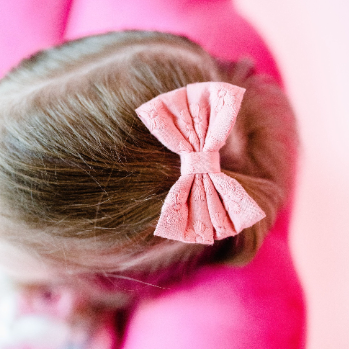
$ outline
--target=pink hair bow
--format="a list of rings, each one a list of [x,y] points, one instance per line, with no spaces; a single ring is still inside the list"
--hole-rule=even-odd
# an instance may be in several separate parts
[[[160,95],[139,107],[136,111],[140,118],[149,130],[161,143],[181,157],[181,175],[177,182],[171,188],[164,202],[154,235],[189,243],[213,244],[215,239],[219,240],[239,233],[244,229],[253,225],[266,216],[261,209],[237,181],[221,172],[219,150],[224,144],[235,122],[245,90],[237,86],[220,82],[205,82],[194,84]]]

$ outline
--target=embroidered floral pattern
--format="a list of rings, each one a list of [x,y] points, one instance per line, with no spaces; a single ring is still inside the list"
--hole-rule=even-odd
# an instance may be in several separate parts
[[[203,242],[205,239],[205,234],[206,227],[204,223],[198,220],[194,222],[194,230],[197,236],[198,235],[201,239]]]
[[[209,175],[205,174],[203,176],[204,182],[203,180],[205,192],[207,196],[212,196],[214,191],[214,188],[212,184],[210,185],[208,185],[208,182],[209,180],[211,184],[211,181],[208,176]]]
[[[212,217],[212,221],[216,229],[216,232],[220,235],[225,235],[228,229],[228,224],[226,215],[222,213],[218,212],[216,212]]]
[[[159,96],[135,110],[153,135],[157,137],[162,144],[181,156],[183,174],[173,186],[167,196],[154,234],[158,236],[190,243],[213,244],[214,238],[219,239],[238,234],[241,230],[256,223],[264,217],[264,213],[236,180],[220,172],[219,157],[219,150],[225,142],[228,135],[235,122],[236,115],[239,109],[244,92],[242,88],[225,83],[208,82],[188,85],[187,87],[169,92]],[[170,114],[170,110],[179,111]]]
[[[185,195],[182,190],[177,190],[179,191],[174,191],[169,193],[169,197],[168,202],[171,207],[176,211],[179,211],[182,206],[184,203],[184,197]]]
[[[185,230],[184,235],[183,237],[186,242],[188,242],[192,243],[196,242],[196,238],[195,233],[193,229],[188,228],[188,229]]]
[[[148,107],[143,111],[142,116],[144,121],[146,125],[150,131],[153,131],[157,129],[164,129],[165,126],[161,116],[160,117],[163,108],[162,104],[159,102],[153,101],[155,102],[150,103]]]
[[[221,176],[218,176],[216,182],[216,186],[217,186],[220,193],[226,196],[231,200],[235,202],[240,202],[243,198],[245,196],[245,192],[239,184],[230,177],[227,179]]]
[[[202,182],[202,175],[198,174],[195,174],[196,178],[195,180],[196,182],[192,192],[193,198],[194,196],[194,201],[205,201],[206,198],[204,186]]]
[[[166,220],[166,225],[170,228],[176,225],[182,221],[183,219],[183,218],[179,210],[174,210],[172,214],[169,214],[165,216]]]
[[[178,120],[178,124],[183,126],[181,127],[183,128],[185,137],[187,138],[190,144],[197,145],[198,143],[198,141],[196,133],[190,120],[189,121],[182,115],[186,114],[182,111],[179,113],[183,116]]]
[[[228,106],[235,113],[236,111],[236,107],[235,109],[236,103],[236,99],[234,93],[232,93],[225,88],[224,87],[220,87],[217,92],[217,98],[216,111],[219,112],[225,107]]]
[[[203,116],[206,112],[206,108],[201,107],[197,104],[190,104],[189,108],[194,122],[196,132],[201,142],[205,136],[205,130],[206,126],[204,121]]]

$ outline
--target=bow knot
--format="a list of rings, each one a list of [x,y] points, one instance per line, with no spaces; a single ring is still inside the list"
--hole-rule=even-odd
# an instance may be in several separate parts
[[[220,156],[219,152],[191,152],[187,153],[180,153],[181,161],[181,175],[197,174],[204,173],[216,173],[221,172],[220,163]]]

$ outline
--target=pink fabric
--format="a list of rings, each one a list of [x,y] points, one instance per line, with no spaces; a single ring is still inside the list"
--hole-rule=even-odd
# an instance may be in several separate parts
[[[303,294],[293,267],[287,242],[277,233],[279,229],[284,229],[282,219],[279,219],[275,227],[265,241],[261,249],[251,264],[240,268],[217,265],[205,266],[188,280],[165,292],[159,298],[142,301],[130,319],[122,349],[178,349],[191,349],[195,348],[206,349],[299,349],[305,347],[305,318]]]
[[[262,39],[246,20],[241,17],[234,8],[234,0],[178,0],[174,1],[158,0],[130,0],[126,1],[108,0],[99,1],[91,0],[74,0],[72,6],[66,32],[66,38],[73,38],[113,30],[135,29],[156,30],[187,36],[198,43],[215,56],[232,61],[242,56],[251,57],[256,63],[258,73],[266,73],[275,77],[277,81],[282,82],[274,60]]]
[[[176,183],[171,188],[165,200],[154,234],[166,238],[191,243],[213,244],[215,239],[219,240],[239,233],[244,229],[253,225],[265,217],[264,213],[236,180],[220,172],[217,162],[219,149],[223,146],[235,122],[245,89],[227,83],[207,82],[193,84],[158,96],[139,107],[136,112],[152,134],[163,144],[172,151],[182,156],[182,174]],[[206,168],[205,159],[211,165]]]
[[[238,14],[234,8],[233,0],[178,0],[174,1],[158,0],[130,0],[126,1],[116,0],[48,0],[44,1],[36,0],[13,0],[0,2],[0,78],[22,58],[36,51],[59,43],[65,40],[112,30],[135,29],[161,30],[184,35],[199,43],[211,53],[218,57],[232,61],[244,56],[249,56],[256,62],[257,72],[266,73],[275,77],[277,81],[281,82],[281,78],[274,60],[262,39],[249,23]]]

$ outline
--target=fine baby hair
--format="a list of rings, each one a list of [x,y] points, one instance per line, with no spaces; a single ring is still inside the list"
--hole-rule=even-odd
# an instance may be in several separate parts
[[[200,264],[218,262],[245,263],[252,259],[272,226],[281,207],[287,203],[292,188],[297,142],[294,117],[286,98],[279,86],[269,78],[257,76],[248,62],[224,62],[214,59],[199,46],[185,38],[156,32],[127,31],[83,38],[40,52],[24,61],[0,81],[0,177],[2,214],[21,225],[27,227],[27,234],[17,233],[0,237],[39,256],[52,265],[60,265],[70,274],[91,275],[110,273],[160,285],[174,281]],[[266,217],[237,235],[215,242],[212,246],[185,243],[153,236],[164,200],[181,173],[180,157],[168,149],[152,135],[136,113],[136,109],[159,95],[196,83],[209,81],[228,83],[246,89],[235,125],[225,145],[220,151],[222,172],[236,180],[264,212]]]

